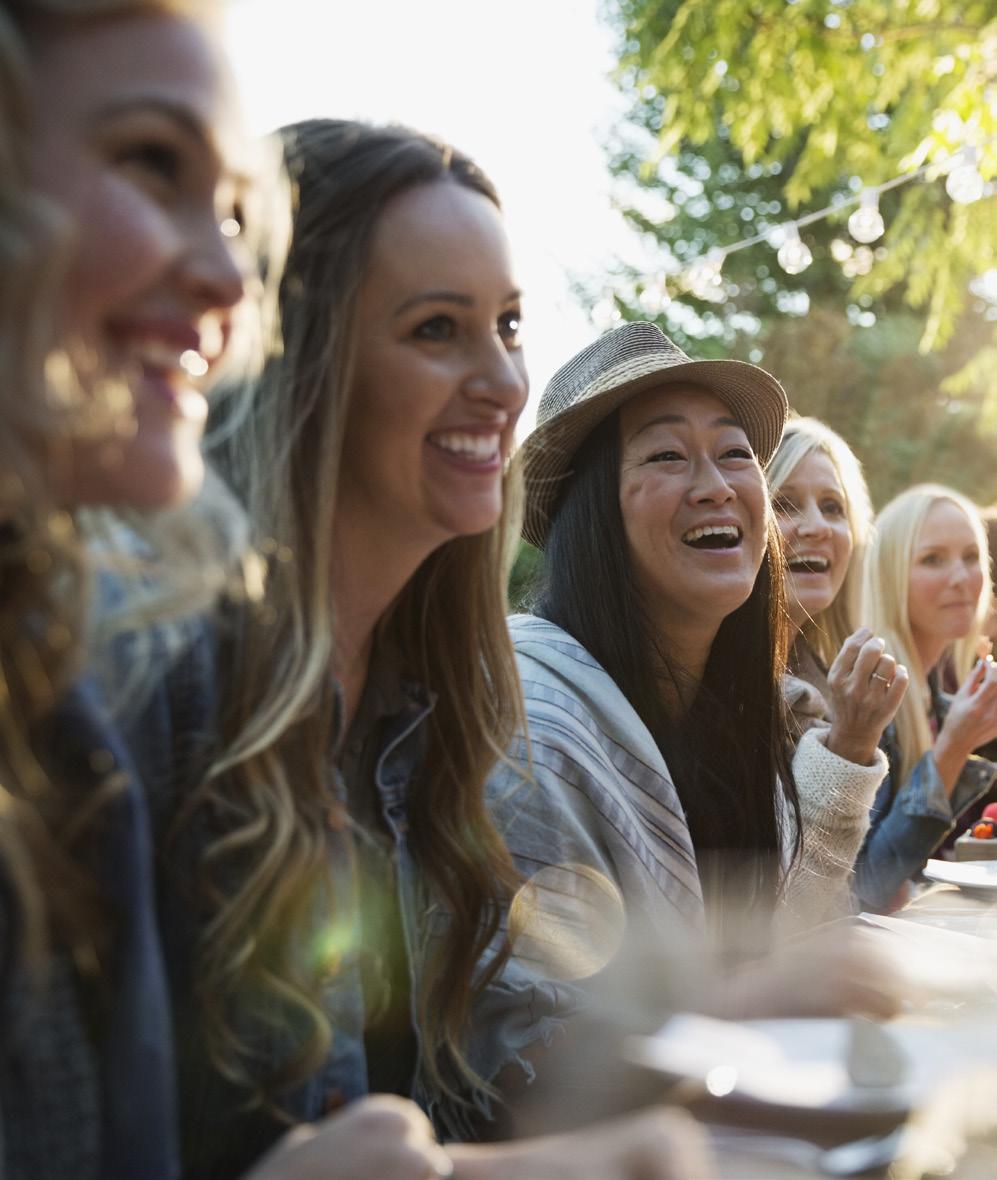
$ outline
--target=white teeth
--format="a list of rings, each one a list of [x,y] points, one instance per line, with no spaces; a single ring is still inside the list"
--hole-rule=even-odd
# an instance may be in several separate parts
[[[715,535],[738,539],[740,535],[740,529],[733,525],[723,525],[721,526],[705,526],[694,528],[683,535],[682,540],[687,543],[695,541],[705,536]]]
[[[150,340],[144,340],[128,350],[139,362],[153,368],[175,371],[186,367],[184,360],[190,350],[185,350],[176,346],[169,345],[162,341]],[[199,357],[197,353],[192,354]]]
[[[500,437],[497,433],[484,435],[453,432],[432,435],[430,441],[435,445],[451,454],[477,462],[486,463],[498,457]]]
[[[801,553],[792,555],[789,559],[790,567],[799,564],[804,564],[820,572],[826,571],[829,567],[830,562],[827,557],[822,555]]]

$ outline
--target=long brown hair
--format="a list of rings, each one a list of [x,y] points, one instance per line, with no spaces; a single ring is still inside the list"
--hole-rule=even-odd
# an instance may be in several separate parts
[[[89,588],[96,561],[87,544],[90,535],[80,513],[66,511],[54,500],[52,479],[76,437],[110,431],[130,408],[130,396],[120,383],[78,368],[58,335],[56,320],[77,229],[58,205],[32,189],[29,180],[29,148],[32,133],[31,74],[35,44],[61,27],[140,14],[180,14],[207,21],[217,6],[189,0],[7,0],[0,8],[0,421],[0,731],[0,857],[16,929],[13,957],[36,970],[45,964],[53,938],[82,966],[96,966],[107,939],[106,908],[79,852],[83,834],[104,799],[118,787],[113,777],[82,806],[49,764],[41,727],[84,662],[84,645],[90,642]],[[241,520],[229,496],[207,505],[211,538],[190,558],[187,544],[206,537],[195,518],[179,510],[159,527],[156,554],[172,551],[155,573],[171,568],[183,583],[182,602],[190,610],[193,585],[217,588],[226,578],[217,544],[227,550]],[[142,613],[148,621],[165,598],[149,593]],[[102,555],[110,563],[117,545],[105,538]],[[164,596],[171,595],[166,576],[159,582]],[[196,559],[197,576],[186,577]]]
[[[224,749],[200,795],[214,816],[229,816],[226,833],[207,851],[206,866],[215,885],[213,914],[202,939],[201,988],[215,1063],[263,1097],[313,1069],[327,1049],[332,1031],[319,1002],[320,979],[301,962],[319,904],[327,915],[337,915],[328,866],[329,759],[338,738],[331,680],[334,654],[332,539],[339,473],[355,371],[354,346],[357,293],[369,263],[372,238],[386,204],[398,194],[419,185],[448,181],[473,188],[497,204],[494,189],[472,162],[455,150],[406,129],[318,119],[285,130],[286,158],[298,199],[291,248],[280,294],[284,355],[272,363],[224,445],[224,470],[250,510],[258,547],[272,556],[264,606],[240,613],[221,713]],[[521,695],[505,618],[505,577],[518,505],[515,482],[506,477],[503,520],[485,534],[451,540],[426,559],[381,625],[382,636],[397,647],[408,670],[436,695],[424,765],[412,789],[410,842],[433,895],[452,917],[440,954],[416,988],[425,1071],[448,1093],[473,1076],[459,1048],[472,997],[483,982],[474,968],[497,930],[500,906],[514,877],[511,861],[485,810],[482,785],[522,716]],[[307,1025],[294,1059],[277,1075],[255,1077],[248,1047],[239,1042],[230,1013],[240,997],[262,991],[284,1000]],[[244,867],[234,893],[219,886],[236,859]]]
[[[712,645],[702,681],[690,692],[685,672],[664,645],[649,616],[634,575],[619,503],[620,468],[619,411],[594,429],[572,458],[572,475],[554,511],[544,553],[545,581],[535,611],[570,633],[594,656],[618,685],[653,736],[675,780],[699,863],[705,898],[713,918],[733,923],[757,902],[770,911],[783,886],[780,856],[787,845],[799,856],[799,806],[788,753],[790,744],[781,689],[787,654],[782,546],[777,526],[769,513],[765,556],[748,600],[724,619]],[[681,718],[670,716],[660,684],[666,677],[687,707]],[[795,839],[791,842],[789,824],[795,823]]]

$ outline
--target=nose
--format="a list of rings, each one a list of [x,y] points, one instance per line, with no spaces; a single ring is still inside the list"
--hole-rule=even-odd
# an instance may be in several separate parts
[[[693,481],[689,493],[691,499],[697,503],[726,503],[736,498],[734,490],[722,469],[710,458],[705,456],[695,465]]]
[[[492,406],[503,411],[514,421],[519,415],[526,403],[529,385],[521,350],[510,351],[500,340],[489,345],[476,360],[473,373],[466,381],[464,386],[467,397],[474,402]]]
[[[238,304],[244,296],[249,260],[237,258],[233,240],[224,236],[215,216],[204,216],[190,229],[181,263],[183,282],[186,290],[204,310],[227,310]]]
[[[813,503],[802,507],[796,520],[796,530],[798,535],[806,537],[826,537],[830,531],[827,521],[817,504]]]
[[[962,586],[968,583],[969,579],[969,573],[964,562],[957,559],[951,563],[949,579],[951,586]]]

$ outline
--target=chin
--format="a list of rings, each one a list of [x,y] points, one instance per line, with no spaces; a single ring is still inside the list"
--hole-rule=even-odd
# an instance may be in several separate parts
[[[194,456],[155,456],[129,455],[124,464],[115,483],[113,502],[115,506],[146,512],[151,512],[176,508],[192,500],[203,487],[205,469],[199,450]]]
[[[462,505],[462,510],[448,513],[439,518],[439,523],[443,530],[452,537],[480,535],[487,532],[496,526],[501,517],[501,502],[497,504],[487,505],[474,510],[469,510],[467,505]]]

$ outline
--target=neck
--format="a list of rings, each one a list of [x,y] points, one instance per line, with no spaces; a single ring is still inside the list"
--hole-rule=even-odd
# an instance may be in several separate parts
[[[669,666],[682,678],[677,684],[665,673],[658,678],[666,710],[670,717],[676,718],[687,712],[701,685],[709,655],[718,630],[718,625],[687,622],[678,627],[673,616],[667,619],[655,618],[656,632],[660,649]]]
[[[915,633],[913,637],[916,651],[925,677],[937,666],[949,645],[949,641],[932,636]]]
[[[348,514],[338,513],[334,525],[334,548],[336,564],[332,579],[335,614],[335,675],[344,693],[345,721],[348,729],[357,710],[368,674],[376,627],[425,559],[436,546],[405,544],[393,538],[387,543]]]

